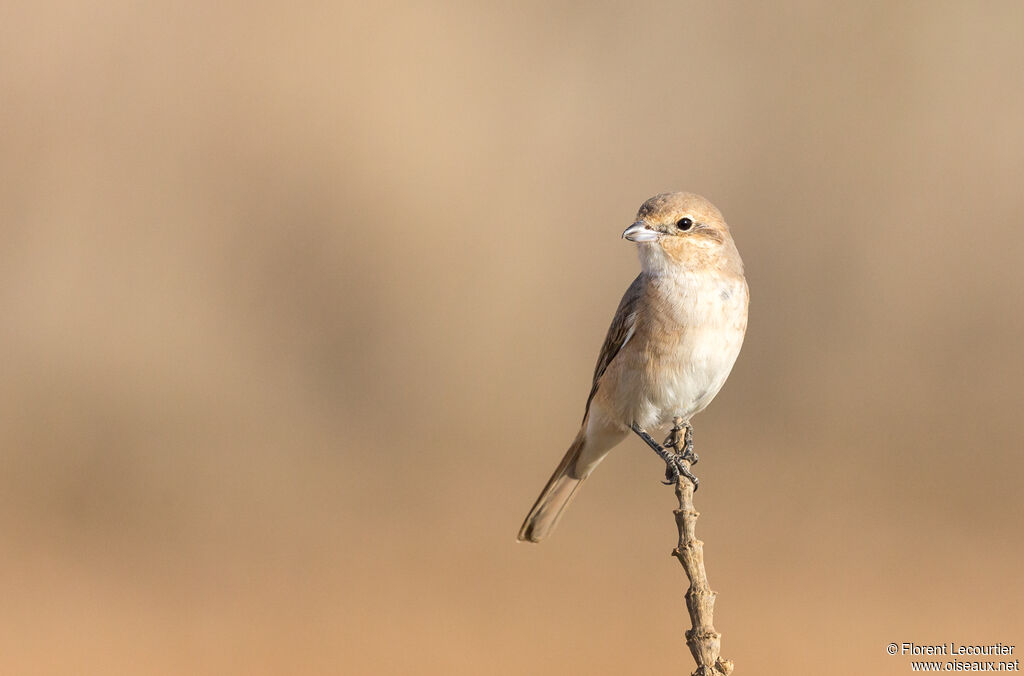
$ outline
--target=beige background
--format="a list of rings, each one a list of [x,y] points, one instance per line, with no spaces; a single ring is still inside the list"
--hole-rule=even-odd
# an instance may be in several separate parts
[[[620,295],[638,269],[634,250],[618,236],[645,197],[684,188],[707,195],[725,211],[747,265],[753,299],[747,343],[726,389],[696,423],[702,490],[696,496],[725,653],[745,673],[908,674],[908,659],[884,655],[890,641],[1024,644],[1022,441],[1024,198],[1024,6],[1018,3],[696,4],[277,4],[126,2],[7,3],[0,26],[0,412],[0,672],[14,674],[688,674],[682,571],[669,554],[675,533],[659,461],[636,440],[623,444],[591,480],[551,541],[535,548],[513,542],[521,519],[576,430],[600,341]]]

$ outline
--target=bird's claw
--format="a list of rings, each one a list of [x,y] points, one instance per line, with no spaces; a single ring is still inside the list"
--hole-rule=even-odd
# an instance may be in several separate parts
[[[682,423],[681,419],[676,423],[663,445],[659,445],[645,430],[634,422],[630,427],[666,464],[666,485],[676,484],[681,476],[685,477],[693,484],[695,492],[699,484],[698,480],[689,469],[689,463],[696,462],[696,455],[693,451],[692,428],[688,423]],[[686,430],[681,443],[679,433]],[[675,448],[678,452],[673,453],[667,448]],[[683,449],[679,451],[681,444]]]
[[[675,454],[671,454],[666,461],[666,469],[665,473],[666,479],[663,483],[666,485],[673,485],[677,483],[680,476],[684,477],[692,483],[694,488],[695,493],[699,487],[699,480],[689,469],[685,463],[686,458],[685,455]]]
[[[663,442],[663,447],[679,449],[682,445],[682,449],[677,455],[682,459],[687,461],[692,465],[699,463],[699,456],[694,450],[692,426],[685,422],[684,424],[673,427]]]

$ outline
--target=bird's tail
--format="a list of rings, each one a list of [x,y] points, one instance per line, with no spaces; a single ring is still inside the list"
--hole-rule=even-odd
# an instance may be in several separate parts
[[[588,467],[582,467],[580,461],[585,441],[584,430],[581,430],[576,439],[570,447],[533,506],[520,529],[518,536],[519,541],[539,542],[549,534],[558,522],[564,509],[568,506],[579,487],[596,464],[592,464]]]

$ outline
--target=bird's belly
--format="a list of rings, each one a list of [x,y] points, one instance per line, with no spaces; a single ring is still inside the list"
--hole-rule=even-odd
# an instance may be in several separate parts
[[[664,353],[649,362],[654,367],[645,369],[639,381],[640,390],[634,419],[643,427],[656,427],[669,423],[675,415],[687,420],[707,406],[722,388],[738,355],[744,334],[730,327],[709,327],[698,330],[690,330],[673,351]]]
[[[602,379],[597,395],[608,421],[626,429],[633,422],[645,428],[655,428],[670,423],[676,415],[688,420],[707,406],[723,386],[740,351],[747,323],[747,291],[742,279],[728,283],[718,279],[697,278],[667,291],[659,304],[659,312],[645,314],[637,326],[635,333],[612,362]]]

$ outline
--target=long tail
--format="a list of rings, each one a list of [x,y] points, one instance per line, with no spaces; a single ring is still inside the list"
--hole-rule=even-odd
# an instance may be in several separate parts
[[[585,442],[585,435],[582,429],[570,447],[533,506],[525,520],[518,534],[518,541],[539,542],[549,534],[558,522],[563,511],[571,501],[580,485],[593,469],[593,465],[585,468],[578,466]]]

